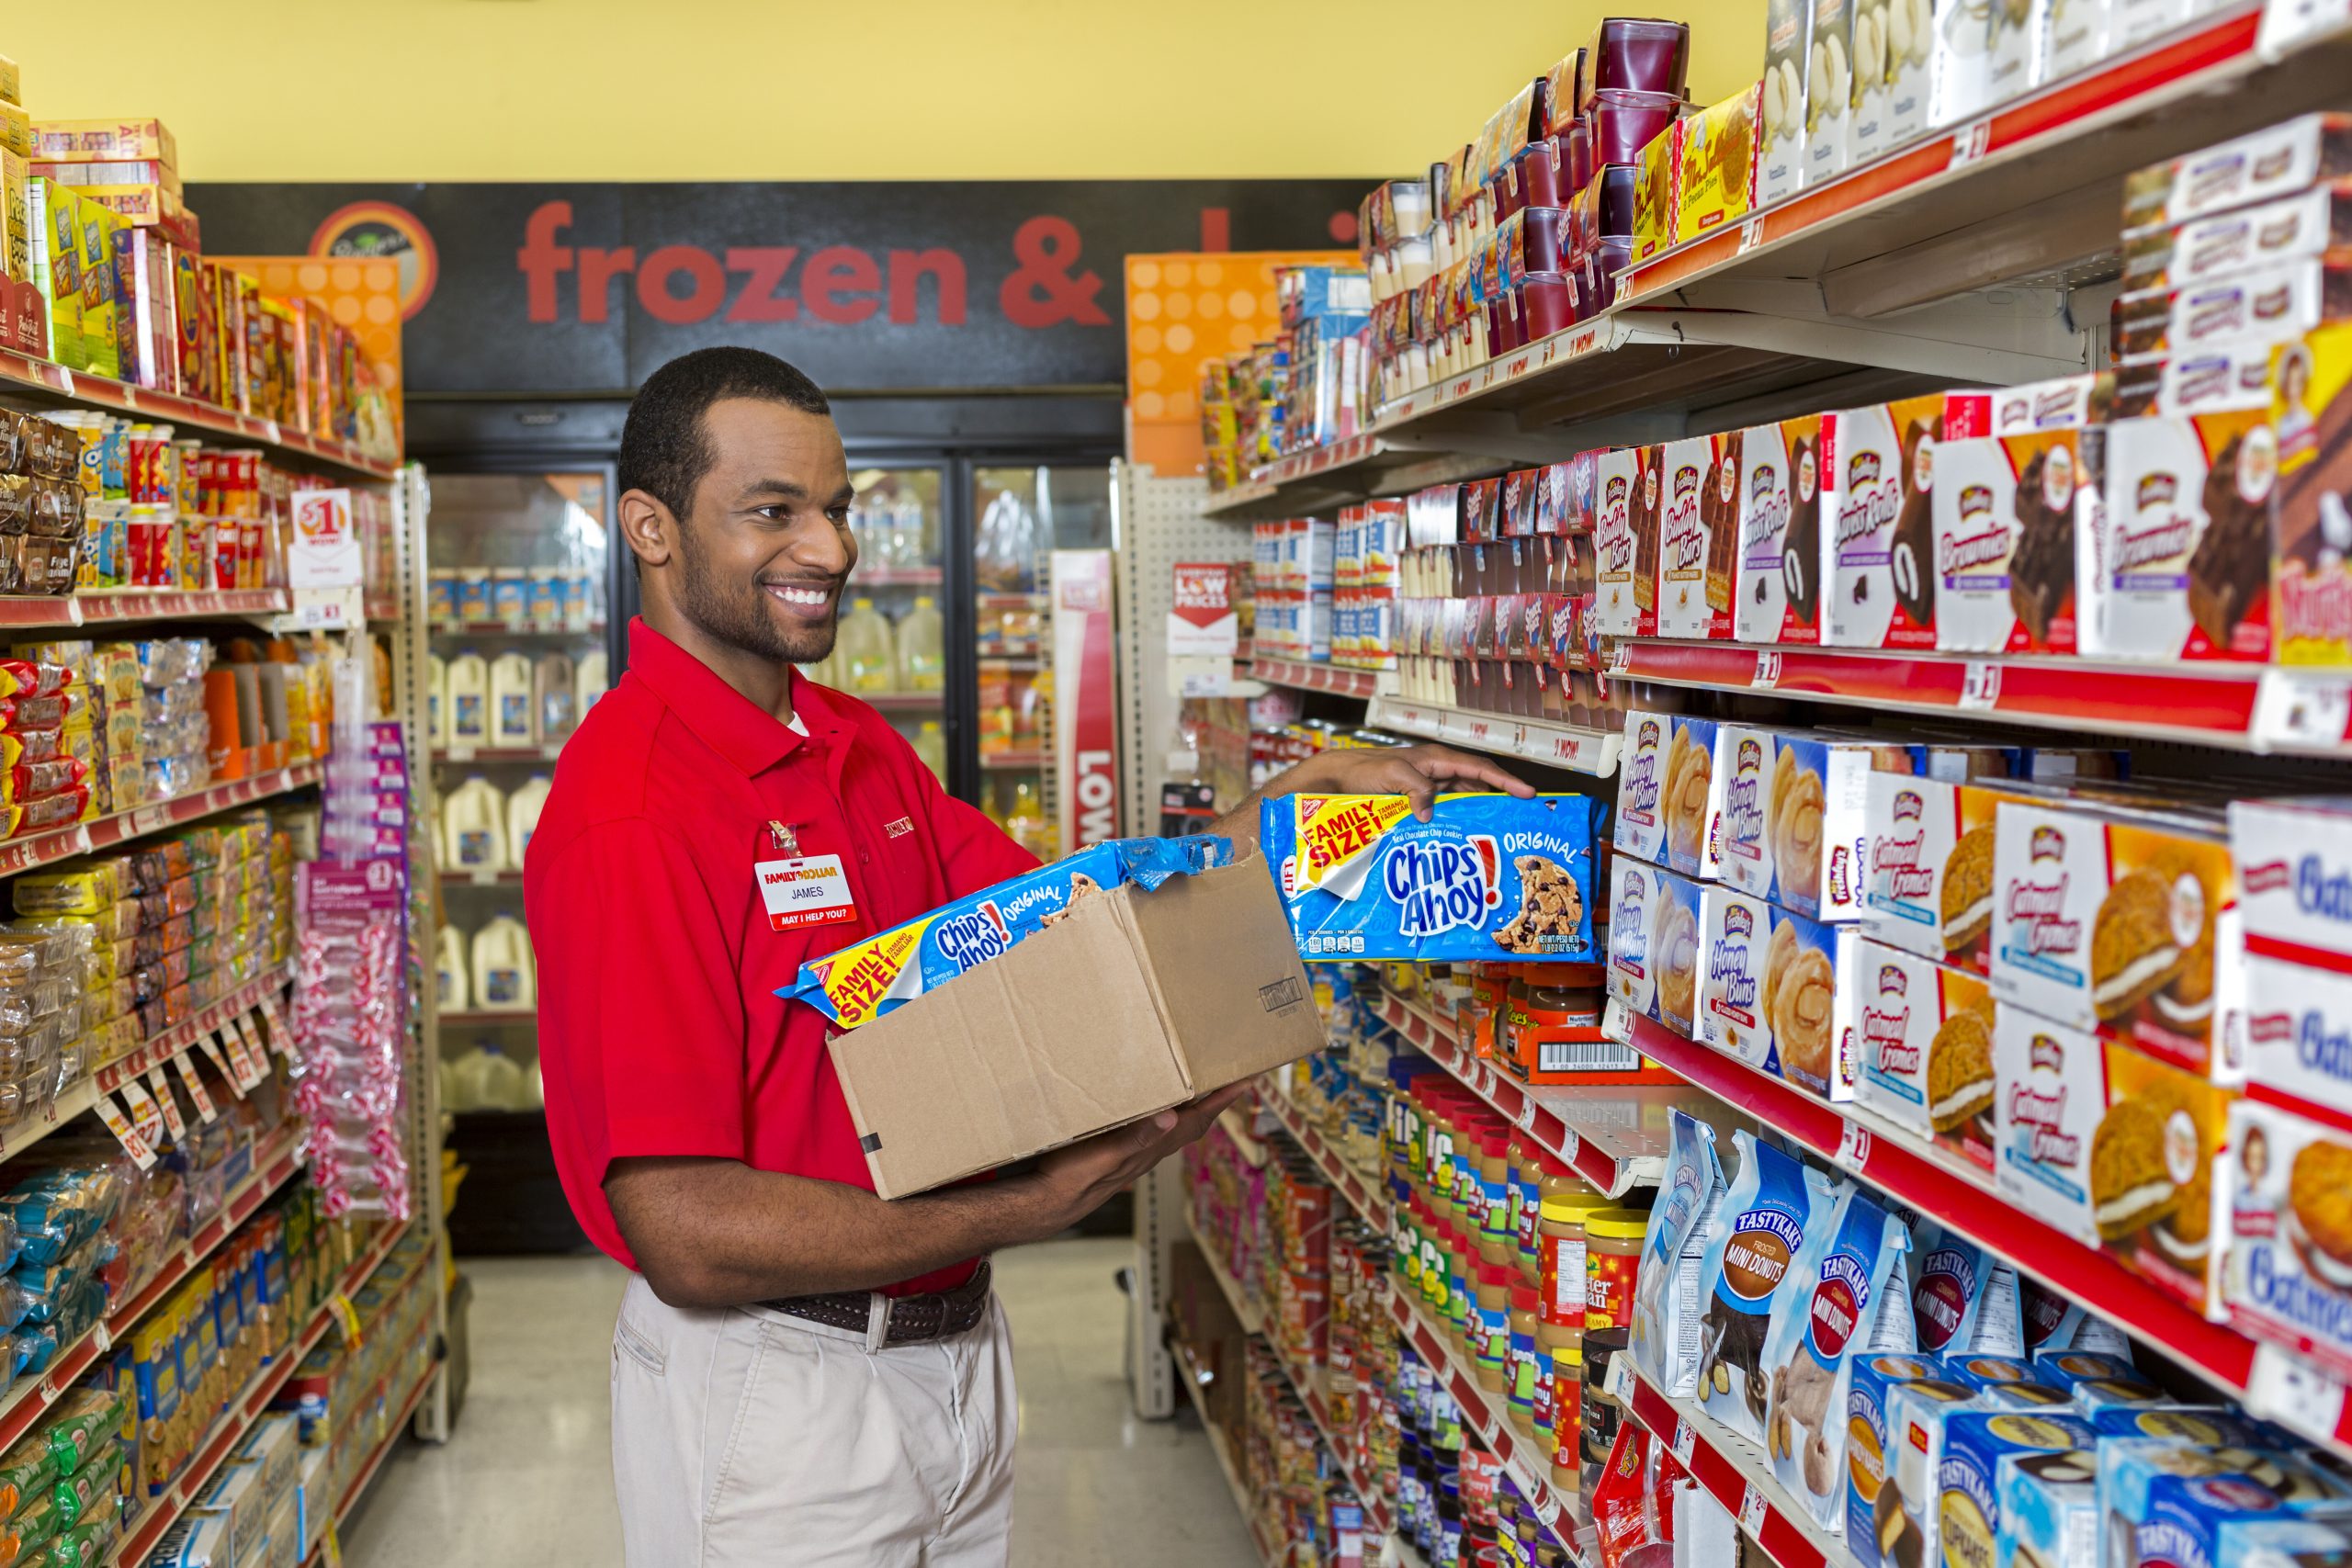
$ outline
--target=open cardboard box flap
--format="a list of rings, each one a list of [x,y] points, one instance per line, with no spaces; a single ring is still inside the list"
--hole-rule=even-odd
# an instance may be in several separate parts
[[[878,1193],[888,1199],[928,1190],[1151,1114],[1311,1053],[1325,1042],[1308,984],[1265,863],[1255,852],[1229,866],[1171,879],[1151,893],[1127,884],[1072,903],[1068,917],[944,986],[831,1042],[832,1057]]]

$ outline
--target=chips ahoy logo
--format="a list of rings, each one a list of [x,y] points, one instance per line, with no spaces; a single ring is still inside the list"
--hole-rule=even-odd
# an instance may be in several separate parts
[[[1458,840],[1425,841],[1408,839],[1390,849],[1382,864],[1382,890],[1397,908],[1400,935],[1411,939],[1423,939],[1460,927],[1482,925],[1489,910],[1499,903],[1498,849],[1493,837],[1479,835]]]
[[[935,921],[933,931],[933,941],[942,955],[956,965],[959,975],[1003,953],[1012,943],[1008,923],[995,900],[986,900],[970,911]]]

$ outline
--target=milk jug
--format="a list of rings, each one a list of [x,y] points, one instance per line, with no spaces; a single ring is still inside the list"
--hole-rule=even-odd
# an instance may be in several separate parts
[[[458,746],[480,746],[489,744],[491,733],[489,669],[483,658],[469,649],[448,660],[446,680],[449,744]]]
[[[492,919],[473,936],[472,969],[477,1005],[484,1010],[529,1011],[536,1007],[536,993],[533,954],[524,923],[511,916],[502,915]]]
[[[458,1059],[451,1074],[451,1087],[454,1090],[452,1109],[459,1111],[511,1111],[524,1108],[525,1080],[523,1069],[494,1044],[486,1042],[476,1045]]]
[[[503,799],[497,788],[481,776],[472,776],[442,801],[446,863],[455,870],[501,872],[511,867],[505,841]]]
[[[562,651],[554,651],[540,657],[534,670],[534,708],[541,743],[559,748],[576,727],[579,710],[575,690],[576,672],[571,657]]]
[[[897,662],[890,626],[868,598],[855,599],[851,613],[840,620],[835,649],[842,688],[858,694],[888,694],[898,688]]]
[[[427,654],[426,669],[429,744],[435,748],[445,748],[448,742],[447,696],[447,671],[446,661],[437,654]]]
[[[469,1010],[468,953],[464,934],[453,926],[443,926],[439,932],[436,951],[435,981],[437,1009],[443,1012],[463,1012]]]
[[[898,671],[906,692],[934,693],[944,690],[944,646],[941,617],[931,596],[918,596],[897,627]]]
[[[941,723],[936,720],[923,720],[910,744],[916,754],[944,784],[947,763],[946,751]]]
[[[534,675],[531,660],[522,653],[509,651],[492,661],[489,671],[493,717],[493,743],[503,748],[526,748],[536,745],[538,739],[534,713]]]
[[[574,675],[575,705],[575,725],[578,717],[582,717],[607,689],[607,656],[600,649],[582,655],[577,663]]]
[[[506,847],[514,865],[519,868],[525,862],[526,853],[551,787],[551,779],[543,775],[535,775],[514,790],[506,806]]]

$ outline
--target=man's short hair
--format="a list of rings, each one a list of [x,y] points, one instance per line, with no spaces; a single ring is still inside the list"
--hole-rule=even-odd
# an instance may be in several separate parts
[[[621,492],[640,489],[682,519],[689,513],[696,488],[715,459],[701,419],[711,405],[725,399],[744,398],[778,402],[813,415],[830,416],[830,403],[820,388],[801,371],[776,356],[749,347],[721,346],[698,349],[670,360],[645,380],[630,404],[621,441],[617,479]]]

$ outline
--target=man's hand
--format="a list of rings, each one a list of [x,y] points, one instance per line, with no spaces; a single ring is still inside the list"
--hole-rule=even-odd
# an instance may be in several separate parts
[[[1403,748],[1345,748],[1324,750],[1269,782],[1262,793],[1268,798],[1306,792],[1359,795],[1404,795],[1410,799],[1416,818],[1429,821],[1441,784],[1465,784],[1499,790],[1522,799],[1536,794],[1533,788],[1485,758],[1434,743]]]
[[[1180,1148],[1202,1136],[1223,1111],[1238,1100],[1250,1086],[1247,1079],[1184,1105],[1083,1140],[1041,1156],[1033,1177],[1045,1201],[1045,1226],[1037,1240],[1069,1228]]]

